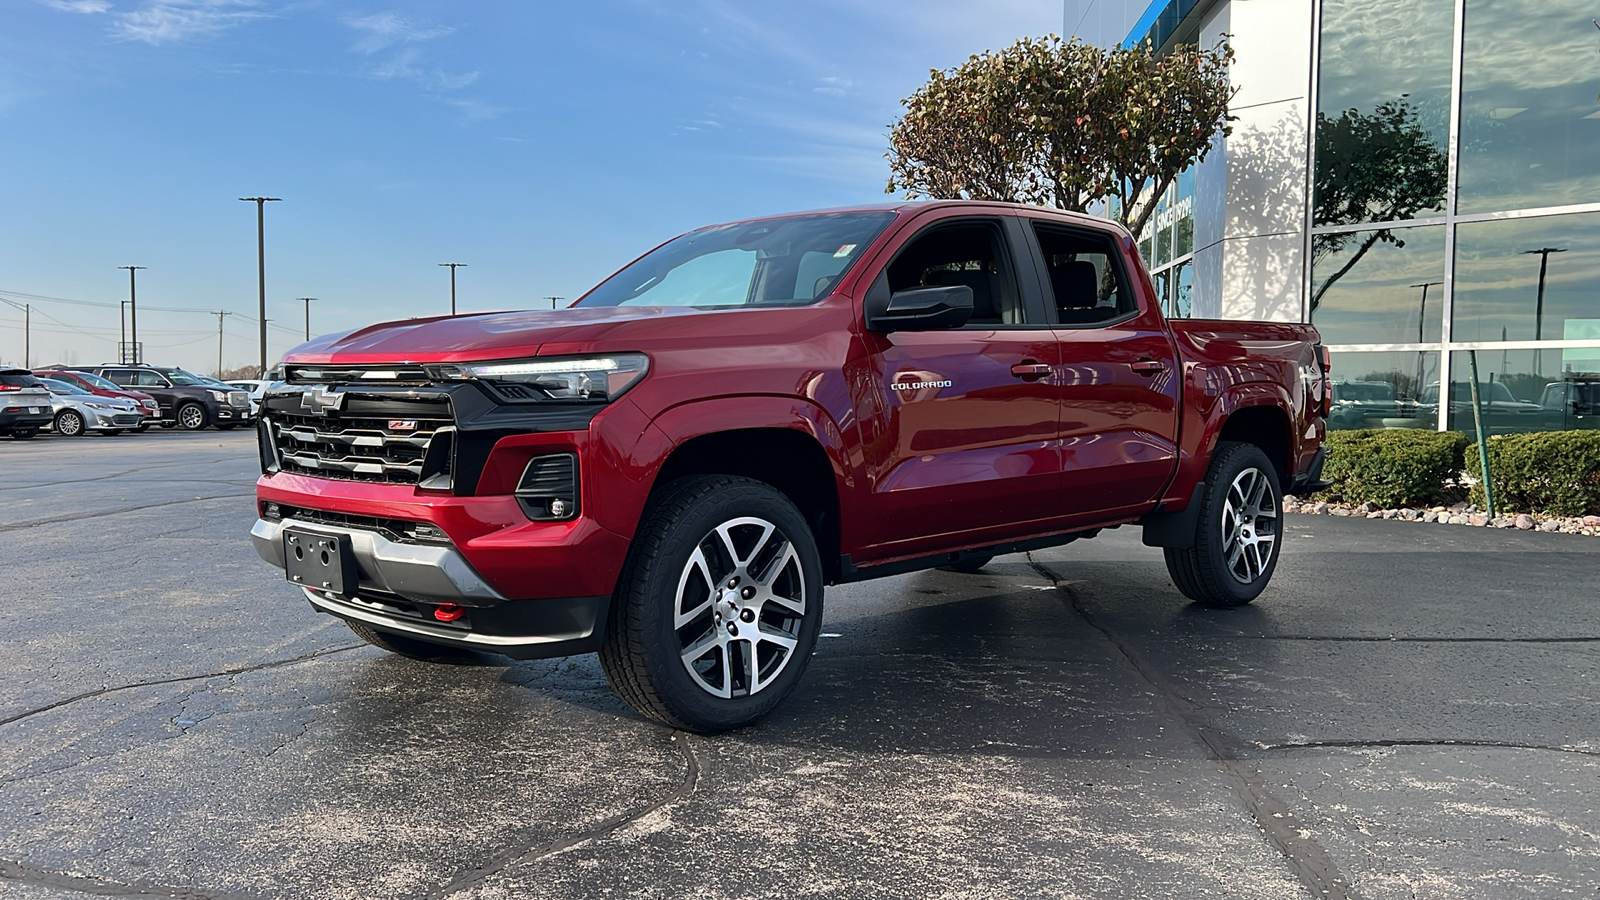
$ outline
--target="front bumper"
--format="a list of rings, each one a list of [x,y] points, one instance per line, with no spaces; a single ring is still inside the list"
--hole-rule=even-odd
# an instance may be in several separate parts
[[[342,595],[306,587],[302,590],[314,608],[348,621],[442,645],[493,652],[523,659],[563,656],[598,651],[610,598],[605,596],[509,601],[481,578],[453,546],[400,543],[370,530],[288,520],[258,519],[250,534],[258,555],[279,568],[284,568],[284,527],[349,537],[359,573],[359,586],[354,594]],[[463,616],[448,623],[435,620],[433,612],[445,603],[463,606]]]
[[[135,429],[146,420],[142,412],[135,410],[90,410],[86,423],[86,429],[100,431]]]

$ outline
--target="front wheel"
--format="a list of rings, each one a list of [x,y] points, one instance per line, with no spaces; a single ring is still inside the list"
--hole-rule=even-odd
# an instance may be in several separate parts
[[[1201,493],[1194,544],[1188,548],[1164,550],[1167,567],[1172,580],[1182,593],[1201,605],[1223,608],[1247,605],[1262,592],[1276,568],[1281,534],[1281,500],[1274,466],[1258,446],[1224,441],[1217,445]]]
[[[652,501],[618,586],[599,656],[613,689],[637,712],[673,727],[704,733],[741,727],[766,715],[793,689],[806,667],[822,623],[822,582],[820,558],[807,521],[785,495],[763,482],[729,475],[685,478],[666,486]]]
[[[63,436],[80,436],[84,434],[85,428],[85,421],[82,415],[71,409],[64,409],[56,417],[54,423],[54,431]]]
[[[196,431],[205,428],[207,424],[207,415],[205,410],[200,404],[190,403],[180,407],[177,412],[177,423],[183,430]]]

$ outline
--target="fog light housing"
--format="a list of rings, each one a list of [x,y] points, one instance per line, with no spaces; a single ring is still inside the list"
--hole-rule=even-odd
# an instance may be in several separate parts
[[[575,518],[579,511],[579,486],[577,457],[575,453],[559,453],[534,457],[527,464],[514,493],[525,514],[534,521],[566,521]]]
[[[278,503],[269,501],[263,504],[262,509],[262,517],[269,521],[280,521],[282,517],[281,509]]]

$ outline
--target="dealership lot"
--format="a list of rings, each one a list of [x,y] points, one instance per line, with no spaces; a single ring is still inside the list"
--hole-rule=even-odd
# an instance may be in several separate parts
[[[1592,538],[1295,516],[1275,583],[1255,607],[1221,612],[1186,605],[1134,528],[1031,556],[1004,557],[976,576],[929,572],[830,590],[824,638],[797,693],[760,726],[716,738],[677,734],[632,715],[609,690],[593,657],[523,663],[485,656],[435,666],[384,655],[314,611],[250,547],[252,434],[153,432],[142,437],[0,442],[0,624],[0,897],[152,896],[365,898],[654,897],[1594,897],[1600,881],[1600,583]]]

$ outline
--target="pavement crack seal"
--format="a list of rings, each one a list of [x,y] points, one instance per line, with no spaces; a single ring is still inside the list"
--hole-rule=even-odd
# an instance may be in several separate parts
[[[187,888],[121,883],[93,877],[56,872],[9,860],[0,860],[0,882],[8,881],[58,889],[94,896],[171,898],[175,900],[227,900],[238,895],[218,894]]]
[[[46,525],[67,523],[164,507],[211,500],[255,497],[254,492],[246,492],[192,497],[184,499],[90,512],[4,525],[0,525],[0,533],[26,529]]]
[[[1201,706],[1170,687],[1125,643],[1087,612],[1076,590],[1029,554],[1028,559],[1034,571],[1054,585],[1076,615],[1108,641],[1154,693],[1158,703],[1169,715],[1181,722],[1190,736],[1220,768],[1221,774],[1256,822],[1266,839],[1284,857],[1292,872],[1313,897],[1335,900],[1360,900],[1360,895],[1355,891],[1326,850],[1314,840],[1286,804],[1269,791],[1263,778],[1237,758],[1224,734],[1210,724],[1203,715]]]
[[[1557,746],[1485,740],[1427,739],[1378,739],[1374,740],[1330,740],[1294,742],[1276,744],[1256,743],[1256,750],[1269,751],[1312,749],[1377,749],[1411,747],[1452,747],[1512,749],[1574,754],[1600,758],[1600,750],[1581,746]]]
[[[81,701],[123,691],[232,676],[287,666],[368,646],[364,642],[325,649],[295,657],[201,674],[144,681],[98,689],[69,697],[1,719],[0,727]]]
[[[694,793],[701,775],[701,765],[693,747],[688,733],[675,730],[670,733],[670,740],[677,745],[685,765],[684,775],[675,788],[651,803],[631,813],[620,813],[606,818],[584,831],[541,845],[529,843],[513,847],[491,856],[480,865],[459,875],[430,897],[445,898],[478,886],[491,877],[516,863],[534,863],[596,839],[605,837],[669,805],[688,798]]]

